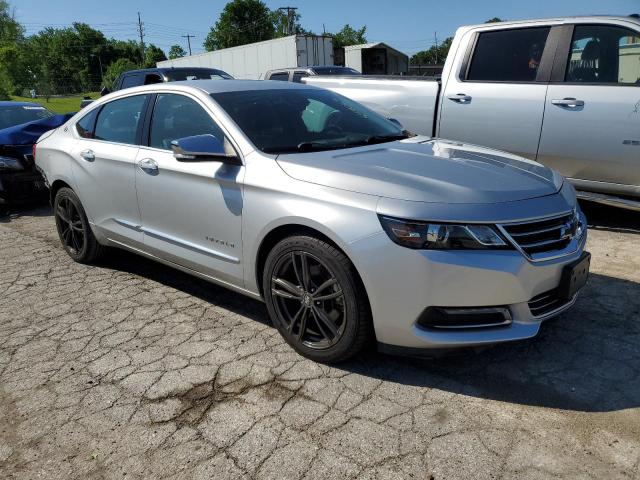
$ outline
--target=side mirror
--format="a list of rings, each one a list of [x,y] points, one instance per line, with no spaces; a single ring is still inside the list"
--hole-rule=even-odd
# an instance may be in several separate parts
[[[171,146],[174,156],[178,161],[187,162],[210,161],[218,161],[229,164],[237,165],[241,165],[241,162],[237,155],[227,153],[222,142],[213,135],[209,134],[205,134],[176,139],[171,142]]]
[[[105,96],[112,92],[105,86],[101,89],[100,94],[101,96]]]

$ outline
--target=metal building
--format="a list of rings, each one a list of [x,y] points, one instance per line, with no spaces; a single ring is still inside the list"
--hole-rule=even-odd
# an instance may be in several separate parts
[[[323,36],[294,35],[225,49],[158,62],[157,67],[202,67],[217,68],[225,71],[238,79],[261,79],[268,70],[292,67],[301,67],[317,65],[334,65],[333,58],[333,43],[331,37]]]
[[[382,42],[378,42],[349,46],[345,47],[344,64],[346,67],[350,67],[361,72],[365,75],[383,75],[404,74],[408,72],[409,66],[409,57],[405,54],[397,50]]]

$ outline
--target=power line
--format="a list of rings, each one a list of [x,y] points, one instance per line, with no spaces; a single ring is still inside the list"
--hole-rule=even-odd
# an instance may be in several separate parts
[[[188,35],[183,35],[180,37],[187,38],[188,44],[189,54],[191,57],[192,53],[190,39],[195,37],[194,35],[186,34]]]

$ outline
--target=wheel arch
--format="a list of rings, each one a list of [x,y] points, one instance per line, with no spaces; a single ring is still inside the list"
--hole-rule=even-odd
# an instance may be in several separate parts
[[[367,304],[371,307],[366,287],[355,264],[348,253],[339,243],[317,228],[299,223],[287,223],[272,228],[262,239],[257,251],[255,265],[255,271],[256,281],[260,295],[263,296],[263,272],[267,257],[269,253],[277,243],[286,238],[297,235],[308,235],[319,239],[326,242],[344,254],[354,267],[357,278],[355,279],[360,283],[363,292],[365,292]]]
[[[50,188],[50,203],[52,207],[54,204],[55,197],[58,191],[62,188],[69,188],[72,190],[74,189],[65,181],[60,179],[56,179],[52,184]]]

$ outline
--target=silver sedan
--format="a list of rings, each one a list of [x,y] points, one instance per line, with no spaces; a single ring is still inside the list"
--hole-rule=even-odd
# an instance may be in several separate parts
[[[74,260],[88,264],[97,260],[107,247],[121,247],[264,301],[275,326],[295,350],[316,361],[335,362],[353,356],[374,340],[382,350],[421,353],[437,348],[486,345],[536,336],[542,321],[570,308],[587,278],[590,256],[584,250],[587,224],[577,204],[573,188],[557,173],[533,161],[485,148],[409,134],[397,124],[334,92],[303,85],[264,81],[200,81],[146,86],[119,91],[99,100],[58,129],[42,136],[35,149],[36,161],[49,183],[58,232],[64,248]]]

